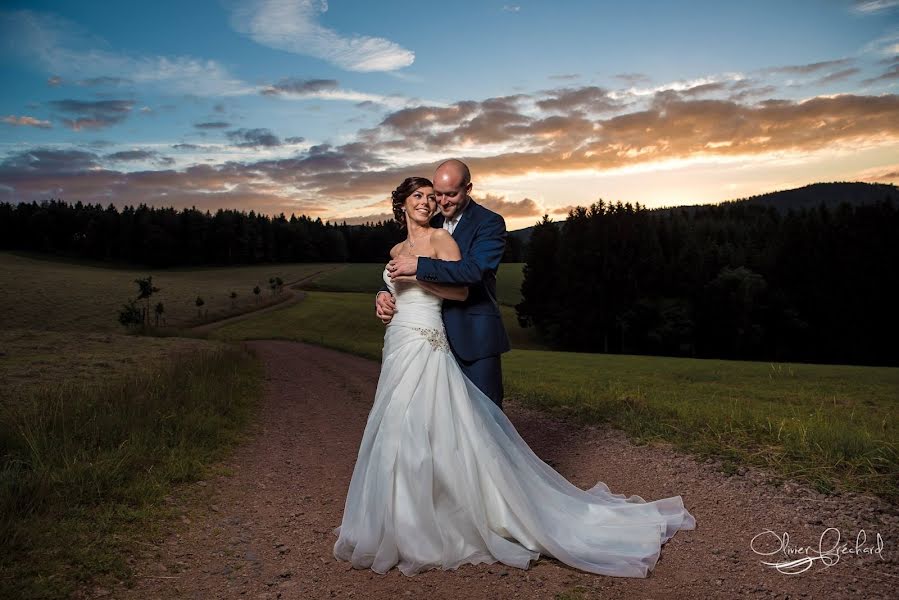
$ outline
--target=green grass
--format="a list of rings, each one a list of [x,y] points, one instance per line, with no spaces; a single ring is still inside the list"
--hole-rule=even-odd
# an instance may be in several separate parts
[[[133,280],[153,275],[153,285],[161,288],[151,299],[151,312],[157,301],[163,301],[167,325],[175,327],[189,325],[199,318],[194,301],[199,294],[204,300],[209,319],[220,318],[256,307],[258,301],[251,291],[256,284],[260,287],[259,306],[274,300],[268,286],[268,278],[280,276],[285,284],[321,271],[336,268],[336,264],[283,264],[252,266],[160,269],[154,270],[97,266],[95,262],[56,258],[24,253],[0,252],[0,312],[3,328],[116,332],[125,330],[116,319],[123,304],[136,295],[138,287]],[[231,289],[238,293],[233,309],[229,295]]]
[[[383,284],[382,276],[386,260],[385,263],[353,263],[340,265],[334,270],[324,273],[305,283],[300,287],[310,290],[369,293],[373,297]]]
[[[522,328],[518,323],[514,305],[520,301],[520,291],[523,263],[502,263],[498,272],[497,291],[503,322],[513,348],[520,349],[546,349],[545,345],[539,341],[533,328]],[[366,302],[373,303],[375,295],[381,284],[384,264],[353,263],[344,265],[315,277],[302,285],[303,289],[327,292],[356,292],[365,294]],[[364,303],[360,299],[359,304],[360,310]],[[304,341],[319,343],[312,339]],[[324,310],[323,317],[328,312]]]
[[[324,291],[347,292],[368,292],[374,295],[382,284],[382,275],[385,263],[352,263],[338,267],[302,285],[304,289]],[[520,289],[523,277],[523,263],[502,263],[497,274],[497,292],[498,302],[502,305],[513,306],[521,301]]]
[[[217,328],[210,333],[210,338],[226,340],[257,339],[284,339],[308,342],[380,360],[385,326],[374,316],[374,293],[334,292],[320,292],[310,291],[305,300],[295,305]],[[537,340],[533,329],[523,329],[518,324],[512,307],[501,306],[502,316],[513,348],[530,349],[545,349]]]
[[[224,340],[265,339],[282,339],[309,342],[375,359],[380,360],[385,326],[375,317],[374,294],[368,293],[309,292],[302,302],[280,310],[273,311],[220,327],[210,332],[209,338]]]
[[[512,307],[521,301],[521,286],[523,279],[523,271],[524,263],[501,263],[500,267],[497,273],[497,297],[500,304]]]
[[[520,351],[504,355],[506,393],[529,406],[572,416],[586,422],[605,421],[630,433],[636,440],[667,440],[692,453],[724,459],[726,471],[745,464],[767,467],[782,476],[803,480],[825,493],[838,487],[873,493],[894,501],[899,495],[899,368],[715,360],[643,356]]]
[[[806,481],[824,492],[838,487],[877,494],[888,499],[899,499],[899,368],[712,360],[628,355],[583,354],[517,349],[503,356],[505,392],[525,405],[578,418],[586,422],[607,422],[630,433],[636,440],[666,440],[698,455],[722,458],[728,471],[744,463],[767,467],[781,476]],[[223,327],[213,334],[223,339],[276,338],[305,341],[380,360],[384,328],[374,315],[372,294],[311,292],[303,303]],[[508,319],[510,307],[504,307],[504,317]]]
[[[158,370],[179,357],[205,351],[218,345],[205,340],[180,337],[158,337],[111,333],[95,333],[72,331],[54,331],[15,329],[0,331],[0,380],[8,397],[24,397],[32,387],[44,385],[49,381],[59,384],[101,385],[106,379],[122,376],[137,369],[151,371]]]
[[[137,368],[127,374],[91,382],[42,380],[11,395],[5,387],[0,398],[0,516],[0,598],[63,598],[87,583],[105,585],[132,577],[126,559],[140,542],[175,514],[162,500],[175,485],[207,476],[209,467],[240,440],[260,394],[262,374],[258,361],[238,348],[207,341],[207,350],[178,357],[163,368]]]

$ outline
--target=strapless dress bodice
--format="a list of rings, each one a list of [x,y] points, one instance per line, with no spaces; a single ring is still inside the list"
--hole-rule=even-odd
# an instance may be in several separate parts
[[[385,267],[382,276],[385,283],[396,300],[396,311],[390,324],[430,327],[442,327],[442,298],[425,289],[416,281],[391,281],[387,268]]]

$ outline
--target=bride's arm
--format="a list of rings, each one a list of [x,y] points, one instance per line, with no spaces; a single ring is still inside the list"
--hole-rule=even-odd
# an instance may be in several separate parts
[[[420,286],[445,299],[463,301],[467,299],[468,295],[468,287],[463,285],[445,284],[437,284],[428,282],[416,281]],[[409,279],[415,279],[413,276]]]
[[[457,244],[450,234],[445,229],[435,229],[431,234],[431,244],[436,253],[435,258],[447,261],[460,261],[461,253]],[[415,280],[420,286],[445,299],[463,301],[467,299],[469,292],[468,286],[464,284],[442,284],[417,280],[415,276],[396,277],[398,281],[404,279]]]

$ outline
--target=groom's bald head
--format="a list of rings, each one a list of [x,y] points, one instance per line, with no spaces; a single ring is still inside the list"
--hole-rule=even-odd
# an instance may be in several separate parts
[[[470,171],[467,165],[458,159],[449,159],[439,164],[435,172],[435,181],[438,179],[444,179],[448,183],[454,184],[461,187],[467,186],[471,181],[471,176]]]
[[[445,218],[450,219],[460,210],[464,209],[468,202],[471,185],[471,176],[467,165],[458,159],[450,159],[441,163],[435,171],[433,186],[439,208]]]

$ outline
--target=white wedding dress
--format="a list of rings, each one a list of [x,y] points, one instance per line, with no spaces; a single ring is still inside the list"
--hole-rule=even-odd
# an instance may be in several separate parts
[[[384,278],[396,299],[397,312],[386,328],[380,377],[349,486],[341,525],[332,530],[338,537],[333,550],[335,558],[383,574],[395,566],[407,577],[431,568],[454,569],[465,563],[501,563],[526,570],[543,553],[580,570],[609,576],[646,577],[659,558],[661,546],[679,530],[695,529],[695,522],[679,495],[650,502],[636,495],[613,494],[602,481],[586,492],[571,483],[534,454],[504,413],[463,374],[448,346],[441,317],[441,299],[410,280],[392,284],[385,268]]]

